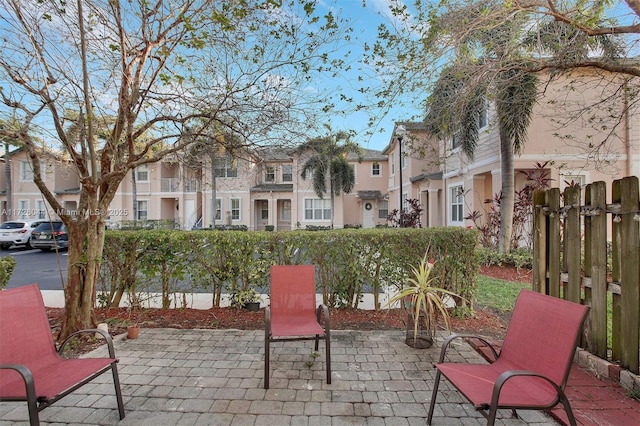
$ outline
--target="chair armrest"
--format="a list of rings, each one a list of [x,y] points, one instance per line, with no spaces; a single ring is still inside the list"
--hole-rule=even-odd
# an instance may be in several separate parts
[[[266,306],[265,309],[265,338],[267,339],[270,337],[271,333],[271,319],[270,306]]]
[[[466,339],[472,338],[477,339],[481,341],[487,345],[491,351],[493,356],[494,356],[494,360],[498,358],[498,353],[490,342],[486,339],[481,336],[470,334],[452,334],[446,338],[442,345],[439,359],[438,363],[442,363],[444,361],[449,344],[454,340],[459,338]]]
[[[329,311],[328,307],[324,304],[320,304],[317,309],[316,313],[317,317],[318,324],[322,323],[320,321],[323,316],[324,318],[324,325],[325,331],[330,330],[330,320]]]
[[[532,377],[537,377],[542,379],[546,381],[552,385],[556,391],[557,395],[562,395],[563,393],[562,389],[553,381],[549,378],[539,373],[529,370],[509,370],[500,374],[496,380],[493,388],[491,406],[497,407],[501,390],[504,384],[510,379],[517,377],[527,376]]]
[[[28,367],[24,365],[20,364],[0,364],[0,370],[13,370],[17,372],[22,378],[25,384],[27,399],[28,397],[28,401],[36,401],[35,388],[34,379],[32,374]]]
[[[64,349],[67,343],[74,337],[82,334],[89,333],[99,333],[105,339],[108,348],[109,358],[115,359],[115,352],[112,338],[108,332],[104,330],[98,329],[85,329],[73,333],[66,338],[60,345],[57,350],[58,354],[62,355]]]

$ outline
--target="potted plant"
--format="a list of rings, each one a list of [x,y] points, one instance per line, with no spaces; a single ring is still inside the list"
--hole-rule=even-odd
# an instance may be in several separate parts
[[[252,311],[258,311],[260,307],[260,294],[253,288],[247,288],[247,289],[238,291],[238,292],[232,294],[230,300],[231,306],[242,308]]]
[[[135,305],[132,304],[127,307],[128,313],[127,338],[130,339],[135,339],[138,337],[140,329],[138,322],[136,321],[132,323],[131,320],[132,312],[134,308]]]
[[[405,343],[411,347],[423,349],[433,346],[433,339],[437,330],[437,321],[439,315],[443,318],[447,331],[450,331],[449,313],[446,303],[447,296],[454,297],[459,297],[458,295],[445,289],[433,286],[434,279],[431,275],[435,263],[433,259],[429,260],[426,252],[418,267],[411,265],[411,275],[385,305],[390,306],[397,302],[401,303],[403,307],[408,308],[407,319],[407,329]]]
[[[130,339],[135,339],[138,337],[140,329],[139,325],[136,323],[127,326],[127,338]]]

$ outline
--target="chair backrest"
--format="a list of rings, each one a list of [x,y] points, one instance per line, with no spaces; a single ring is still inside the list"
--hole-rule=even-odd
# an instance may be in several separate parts
[[[18,363],[28,366],[38,364],[52,356],[57,356],[48,319],[46,313],[42,296],[37,284],[23,286],[0,291],[0,363]]]
[[[500,355],[500,360],[514,364],[517,368],[535,371],[549,378],[562,388],[566,384],[581,328],[589,307],[524,289],[518,296],[508,328]]]
[[[316,305],[315,272],[315,265],[272,265],[271,270],[270,304],[272,316],[282,316],[295,317],[303,312],[310,313],[315,313]]]

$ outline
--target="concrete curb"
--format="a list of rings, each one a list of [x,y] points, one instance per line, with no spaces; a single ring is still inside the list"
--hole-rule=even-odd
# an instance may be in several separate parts
[[[171,308],[179,308],[208,309],[212,308],[212,297],[211,293],[172,293],[172,301]],[[46,307],[55,308],[63,308],[65,303],[64,298],[64,292],[61,290],[41,290],[44,302]],[[157,308],[162,306],[162,295],[159,293],[142,293],[144,297],[143,307],[148,308]],[[358,309],[372,310],[374,307],[374,301],[373,294],[369,293],[364,293],[358,305]],[[226,294],[222,294],[221,307],[229,306],[230,295]],[[383,306],[390,298],[388,294],[379,294],[379,303]],[[261,307],[266,307],[269,303],[268,295],[262,293],[261,298]],[[322,303],[322,294],[316,294],[317,303]],[[124,308],[128,306],[124,297],[120,306]],[[181,306],[185,300],[187,306]]]

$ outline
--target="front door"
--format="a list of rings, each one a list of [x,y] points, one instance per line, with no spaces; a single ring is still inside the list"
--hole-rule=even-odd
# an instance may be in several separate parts
[[[373,228],[375,225],[375,213],[374,202],[371,200],[365,200],[362,205],[363,221],[362,219],[363,228]]]

